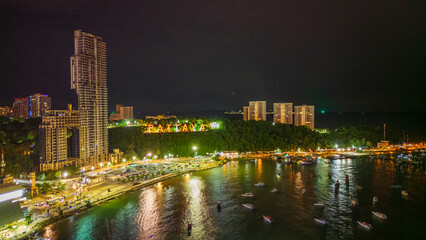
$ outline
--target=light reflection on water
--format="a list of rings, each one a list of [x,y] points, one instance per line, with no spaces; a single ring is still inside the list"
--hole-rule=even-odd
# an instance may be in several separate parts
[[[388,160],[350,159],[337,160],[328,165],[321,162],[312,166],[280,164],[272,160],[256,160],[258,161],[231,162],[220,168],[188,174],[156,184],[101,206],[48,227],[44,234],[55,239],[284,239],[395,239],[424,239],[425,234],[421,231],[425,224],[425,174],[410,167],[402,169]],[[366,221],[373,224],[376,230],[368,232],[361,229],[356,225],[357,220]],[[385,213],[390,218],[382,223],[371,216],[371,210]],[[393,185],[402,185],[410,194],[407,199],[401,198],[400,189],[389,188]],[[314,222],[312,218],[325,218],[328,222],[328,226],[320,226]],[[272,225],[265,223],[262,219],[263,214],[272,216],[276,222]],[[243,208],[241,203],[253,203],[256,209],[254,211]],[[254,192],[255,198],[244,198],[239,195],[245,192]],[[187,236],[187,223],[193,223],[192,236]],[[222,201],[222,211],[218,213],[216,206],[217,201]],[[324,202],[325,208],[313,207],[315,202]],[[376,206],[372,204],[372,196],[378,196],[379,202]],[[350,200],[357,200],[360,206],[353,209]],[[261,181],[265,183],[266,187],[254,187],[254,184]],[[339,178],[341,185],[335,192],[334,183]],[[349,176],[349,185],[345,184],[345,174]],[[271,188],[278,188],[278,193],[270,193]],[[307,190],[306,195],[301,194],[303,189]],[[407,175],[408,172],[417,174]],[[327,177],[330,171],[331,178]]]

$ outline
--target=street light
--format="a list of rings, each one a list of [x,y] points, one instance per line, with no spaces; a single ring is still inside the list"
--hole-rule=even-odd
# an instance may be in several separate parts
[[[134,156],[132,158],[134,162],[136,159],[136,157]]]
[[[197,147],[198,146],[193,146],[193,149],[195,153],[194,157],[198,156],[197,155],[197,151],[196,153]]]
[[[95,169],[93,165],[91,168],[92,171]]]
[[[65,179],[68,175],[68,174],[66,171],[63,175]]]

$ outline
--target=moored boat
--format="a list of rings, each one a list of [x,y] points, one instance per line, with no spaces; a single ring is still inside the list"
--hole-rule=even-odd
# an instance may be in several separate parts
[[[319,203],[314,203],[314,206],[319,207],[324,207],[324,204],[321,202],[317,202]]]
[[[403,196],[408,196],[408,192],[404,190],[402,190],[401,193]]]
[[[372,214],[377,217],[384,220],[388,218],[387,217],[385,214],[378,212],[376,212],[372,211]]]
[[[255,184],[255,186],[262,186],[266,185],[262,182],[258,182],[260,183]]]
[[[377,204],[378,202],[379,201],[377,197],[373,197],[373,204]]]
[[[356,200],[352,200],[351,202],[353,207],[354,205],[354,207],[358,205],[358,202]]]
[[[246,203],[241,205],[245,206],[243,207],[253,210],[254,209],[254,205],[252,204]]]
[[[277,190],[279,189],[275,188],[270,191],[273,193],[275,193],[279,191]]]
[[[245,194],[241,194],[241,196],[246,197],[253,197],[254,196],[253,193],[243,193]]]
[[[273,221],[272,217],[263,215],[263,219],[267,222],[272,223]]]
[[[372,228],[371,224],[367,223],[368,222],[363,222],[357,221],[358,224],[362,227],[368,230],[372,229]]]
[[[314,220],[318,223],[325,225],[327,224],[326,220],[321,218],[320,219],[318,218],[314,218]]]

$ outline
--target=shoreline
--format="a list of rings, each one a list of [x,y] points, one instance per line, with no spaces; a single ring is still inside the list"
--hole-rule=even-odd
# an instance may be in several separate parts
[[[193,172],[207,170],[222,166],[227,162],[225,161],[217,161],[213,166],[209,166],[200,168],[184,170],[176,173],[171,173],[152,179],[142,182],[135,182],[132,186],[126,187],[126,188],[97,199],[96,201],[91,202],[91,206],[88,206],[83,202],[70,209],[71,210],[64,209],[63,215],[59,216],[55,216],[48,219],[42,221],[31,227],[31,231],[27,231],[20,235],[15,237],[14,239],[25,239],[30,236],[36,234],[34,233],[50,225],[54,224],[74,215],[82,213],[90,209],[98,206],[102,204],[126,194],[155,184],[181,175]]]

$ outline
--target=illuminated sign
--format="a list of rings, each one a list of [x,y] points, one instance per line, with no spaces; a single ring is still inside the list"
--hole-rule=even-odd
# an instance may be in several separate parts
[[[173,133],[180,132],[200,132],[207,131],[213,129],[219,129],[221,125],[219,122],[204,123],[203,124],[201,120],[196,123],[192,123],[188,122],[184,123],[182,122],[174,123],[170,123],[162,125],[163,124],[147,124],[143,131],[145,133],[170,133],[175,132]]]

